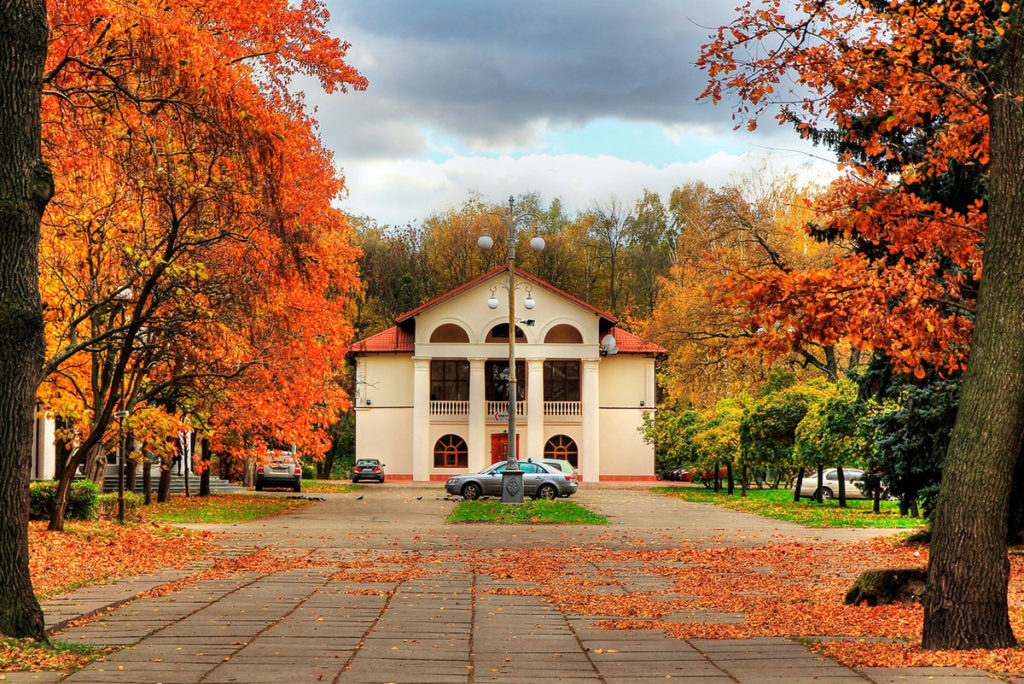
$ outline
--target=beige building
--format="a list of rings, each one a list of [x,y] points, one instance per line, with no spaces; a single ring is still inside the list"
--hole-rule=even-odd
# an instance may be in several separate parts
[[[356,458],[381,458],[389,478],[421,481],[444,480],[453,474],[477,471],[507,454],[508,365],[507,266],[502,266],[399,317],[394,327],[355,343],[348,351],[356,366]],[[579,468],[583,482],[643,480],[654,479],[654,450],[639,433],[644,413],[655,410],[655,358],[666,351],[616,327],[617,319],[541,280],[516,269],[517,449],[520,458],[564,457]],[[502,304],[493,310],[487,302],[496,297]]]

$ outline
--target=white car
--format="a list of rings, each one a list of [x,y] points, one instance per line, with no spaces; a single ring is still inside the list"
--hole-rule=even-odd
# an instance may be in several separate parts
[[[853,468],[843,468],[843,477],[845,481],[845,491],[847,499],[866,499],[871,498],[867,492],[862,490],[864,473],[863,469]],[[826,501],[839,497],[839,477],[837,468],[828,468],[823,470],[822,500]],[[800,497],[814,498],[818,485],[816,469],[811,469],[798,485],[794,485],[794,489],[799,486]]]

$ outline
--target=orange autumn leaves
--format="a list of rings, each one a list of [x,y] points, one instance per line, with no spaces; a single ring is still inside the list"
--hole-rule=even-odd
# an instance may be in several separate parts
[[[500,581],[508,579],[508,586],[481,590],[487,593],[541,596],[568,612],[602,617],[597,624],[606,629],[660,629],[677,638],[824,637],[820,651],[850,666],[877,667],[943,666],[976,667],[1001,672],[1024,672],[1024,653],[1017,651],[924,652],[920,649],[921,611],[920,605],[845,606],[842,598],[860,571],[883,567],[925,567],[928,561],[927,547],[878,538],[861,542],[812,544],[784,541],[748,548],[695,549],[691,547],[657,550],[614,551],[584,548],[499,551],[487,559],[474,555],[465,559],[474,570]],[[1024,557],[1012,555],[1011,618],[1016,633],[1024,635]],[[660,589],[618,588],[641,575],[663,579]],[[724,620],[715,621],[714,613],[724,614]],[[829,641],[828,637],[844,637],[839,641]]]
[[[818,227],[853,242],[824,267],[786,272],[745,270],[725,281],[723,302],[744,307],[749,327],[767,332],[742,343],[776,357],[803,344],[831,345],[841,341],[887,353],[898,371],[912,371],[920,377],[930,366],[949,373],[964,368],[987,219],[984,189],[971,180],[987,172],[989,146],[985,56],[1004,28],[1005,14],[991,1],[965,0],[952,3],[799,3],[793,12],[772,0],[739,7],[736,18],[704,44],[699,62],[710,78],[702,96],[717,102],[731,94],[739,97],[734,116],[755,128],[759,115],[768,114],[837,151],[840,174],[826,197],[816,203]]]
[[[179,568],[208,556],[213,550],[210,533],[195,533],[143,525],[118,525],[112,522],[92,521],[85,523],[68,523],[66,532],[46,532],[42,523],[29,522],[30,570],[34,589],[41,599],[51,598],[83,585],[149,572],[163,568]]]
[[[321,2],[271,0],[255,17],[249,4],[232,0],[122,3],[103,0],[75,3],[53,0],[49,6],[52,28],[44,102],[44,148],[58,187],[43,224],[41,287],[47,308],[47,378],[40,395],[47,408],[67,419],[80,437],[113,427],[96,421],[111,396],[130,410],[142,406],[195,416],[223,451],[263,450],[266,443],[295,443],[316,454],[327,448],[324,427],[348,401],[337,382],[340,360],[352,334],[344,311],[359,285],[348,219],[332,205],[345,189],[292,80],[311,77],[328,91],[366,87],[365,79],[344,61],[348,45],[326,33],[327,13]],[[173,436],[178,427],[153,415],[152,422],[132,427],[136,435],[149,431],[147,451],[158,452],[163,433]],[[120,384],[110,371],[125,354],[131,359]]]

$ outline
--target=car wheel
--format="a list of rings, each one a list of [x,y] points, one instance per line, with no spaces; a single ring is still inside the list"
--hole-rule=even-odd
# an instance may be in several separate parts
[[[263,491],[264,485],[262,479],[262,478],[257,477],[255,485],[255,490],[258,491]]]
[[[541,499],[550,500],[557,498],[558,494],[555,486],[550,484],[542,484],[537,491],[537,498]]]
[[[301,481],[296,481],[294,485],[293,484],[293,489],[296,493],[301,491]]]
[[[827,487],[823,487],[821,490],[821,501],[829,501],[833,499],[834,495],[831,489]]]
[[[462,489],[462,495],[465,500],[475,500],[479,498],[481,493],[479,485],[471,482],[466,484]]]

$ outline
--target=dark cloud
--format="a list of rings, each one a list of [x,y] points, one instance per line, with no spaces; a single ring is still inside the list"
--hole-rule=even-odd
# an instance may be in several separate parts
[[[725,111],[695,100],[706,80],[694,64],[711,28],[728,20],[732,5],[714,0],[618,0],[614,2],[574,0],[328,0],[335,34],[353,43],[351,60],[370,81],[370,90],[337,98],[311,97],[321,108],[326,142],[346,157],[397,156],[422,152],[423,139],[416,127],[426,126],[473,142],[490,141],[500,146],[528,134],[532,122],[579,123],[606,117],[671,124],[729,124]],[[378,125],[376,134],[364,129]]]

